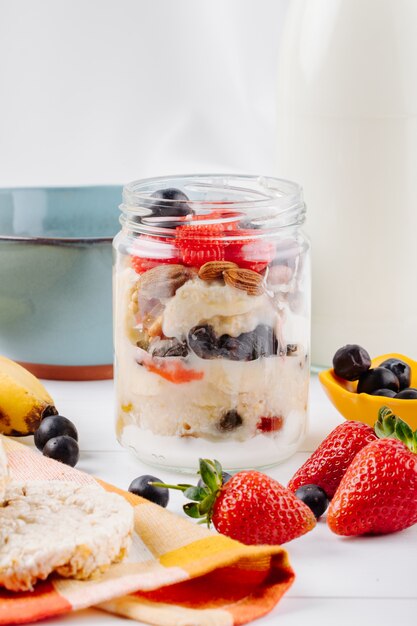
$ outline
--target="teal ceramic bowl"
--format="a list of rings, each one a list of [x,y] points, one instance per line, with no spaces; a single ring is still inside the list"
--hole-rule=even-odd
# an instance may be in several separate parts
[[[45,378],[72,379],[94,379],[111,377],[113,356],[112,339],[112,239],[119,230],[118,209],[122,192],[122,186],[96,186],[67,188],[30,188],[0,189],[0,353],[23,364],[38,376]]]

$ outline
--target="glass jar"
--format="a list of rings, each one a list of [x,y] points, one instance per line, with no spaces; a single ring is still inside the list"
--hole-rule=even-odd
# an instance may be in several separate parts
[[[309,241],[300,229],[306,214],[301,188],[293,182],[265,177],[224,175],[195,175],[150,179],[131,183],[124,188],[121,221],[122,229],[114,241],[114,325],[117,407],[117,437],[122,445],[132,449],[144,462],[182,471],[196,471],[199,457],[218,459],[227,470],[272,466],[292,455],[297,449],[306,429],[309,379],[310,293]]]

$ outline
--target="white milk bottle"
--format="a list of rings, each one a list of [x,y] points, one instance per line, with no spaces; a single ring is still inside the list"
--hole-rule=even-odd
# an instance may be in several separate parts
[[[374,356],[396,351],[417,358],[417,0],[293,0],[290,5],[284,30],[279,62],[277,170],[280,176],[299,181],[303,185],[308,208],[307,231],[312,240],[313,272],[312,358],[315,365],[329,365],[336,349],[347,343],[360,343]]]

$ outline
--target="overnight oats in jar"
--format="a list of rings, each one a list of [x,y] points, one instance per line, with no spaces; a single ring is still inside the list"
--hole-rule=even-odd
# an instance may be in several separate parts
[[[227,470],[275,465],[295,452],[306,430],[309,378],[310,291],[309,243],[301,229],[306,214],[301,189],[296,183],[272,178],[249,176],[196,175],[181,177],[157,178],[131,183],[124,188],[121,220],[122,229],[115,239],[114,288],[114,325],[117,408],[117,436],[122,445],[132,449],[145,462],[182,471],[196,471],[199,457],[218,459]]]

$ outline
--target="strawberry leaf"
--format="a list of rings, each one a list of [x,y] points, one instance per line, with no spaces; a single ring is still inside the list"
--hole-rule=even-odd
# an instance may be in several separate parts
[[[395,430],[394,437],[399,440],[403,442],[410,450],[414,451],[414,434],[412,430],[407,423],[397,417],[397,421],[395,426]]]
[[[393,413],[391,409],[387,406],[383,406],[379,409],[378,416],[378,420],[382,421],[385,417],[393,415]]]
[[[413,452],[417,452],[417,430],[415,434],[408,424],[395,415],[393,413],[388,407],[384,406],[379,410],[377,423],[375,423],[374,430],[379,438],[393,438],[402,442]]]
[[[204,483],[209,489],[209,490],[214,492],[218,490],[221,486],[222,482],[221,475],[220,471],[220,479],[214,463],[212,461],[204,459],[200,459],[199,462],[200,472],[199,472]]]
[[[392,436],[395,431],[395,424],[396,422],[394,414],[390,416],[387,416],[384,420],[380,422],[381,421],[377,421],[374,428],[376,433],[379,438],[387,438]]]
[[[197,519],[205,516],[200,513],[199,506],[197,503],[191,502],[193,503],[188,503],[183,506],[183,509],[186,514],[190,517]]]
[[[384,406],[379,410],[377,423],[376,421],[374,428],[376,433],[379,438],[384,438],[391,437],[395,431],[396,417],[388,407]]]
[[[221,464],[217,460],[199,459],[199,473],[203,482],[202,486],[197,485],[183,484],[173,485],[156,482],[151,484],[158,486],[182,491],[185,497],[193,501],[184,505],[183,509],[186,515],[196,519],[203,518],[202,523],[207,523],[208,528],[210,526],[214,505],[221,491],[223,483],[223,476]]]
[[[197,502],[201,502],[203,500],[209,495],[209,491],[207,489],[195,486],[190,486],[184,491],[184,495],[187,499],[192,500]]]
[[[221,477],[222,474],[222,467],[220,463],[216,460],[213,460],[213,463],[215,468],[217,472]]]
[[[205,498],[199,505],[199,511],[204,515],[206,515],[211,509],[214,503],[217,494],[211,494]]]

